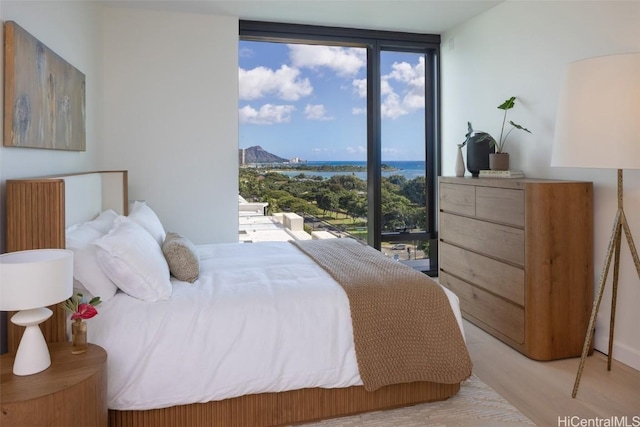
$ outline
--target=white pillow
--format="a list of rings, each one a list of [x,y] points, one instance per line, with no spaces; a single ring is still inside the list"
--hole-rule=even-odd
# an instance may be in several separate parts
[[[94,296],[100,296],[102,302],[108,301],[115,295],[118,289],[116,285],[105,273],[98,262],[96,246],[92,244],[82,249],[73,249],[74,255],[74,278],[81,283],[88,292]]]
[[[117,291],[117,287],[105,274],[99,265],[96,255],[96,247],[92,244],[104,234],[92,227],[87,223],[83,223],[69,229],[66,234],[66,249],[72,250],[74,258],[73,261],[73,277],[77,283],[75,286],[81,286],[88,292],[82,292],[85,296],[88,294],[95,296],[100,296],[102,301],[106,301],[112,298]]]
[[[96,241],[98,263],[107,276],[123,291],[133,297],[146,301],[156,301],[169,299],[172,292],[169,269],[161,249],[152,236],[141,226],[125,217],[121,216],[115,220],[114,227],[109,233]]]
[[[90,221],[85,223],[87,225],[99,231],[104,235],[113,227],[113,224],[118,215],[115,211],[110,209],[102,212],[94,219]]]
[[[158,244],[160,246],[162,246],[166,236],[165,230],[161,222],[155,213],[145,202],[135,201],[131,212],[128,216],[129,219],[141,226],[151,234]]]
[[[86,223],[75,225],[67,229],[65,236],[66,240],[66,249],[76,249],[85,247],[92,243],[97,239],[101,237],[105,234],[90,226]]]

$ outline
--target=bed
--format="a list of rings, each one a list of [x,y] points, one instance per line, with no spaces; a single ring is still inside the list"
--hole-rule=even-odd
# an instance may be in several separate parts
[[[395,383],[377,382],[374,387],[354,348],[362,329],[351,328],[349,298],[335,280],[335,273],[321,263],[327,261],[310,249],[283,242],[260,244],[225,244],[196,246],[201,272],[195,283],[171,278],[171,296],[161,295],[152,303],[135,298],[120,290],[98,307],[100,314],[89,321],[89,340],[105,348],[108,354],[109,390],[108,394],[109,424],[113,426],[215,425],[234,426],[268,426],[283,425],[445,399],[456,394],[471,368],[466,349],[457,347],[455,357],[469,362],[456,379],[426,376],[437,380],[408,380]],[[107,171],[34,179],[7,180],[7,251],[66,247],[70,230],[111,210],[120,217],[129,215],[126,171]],[[42,326],[48,342],[66,341],[67,322],[62,312],[54,310],[56,314]],[[451,307],[461,338],[461,320],[456,296],[445,290],[446,298]],[[21,330],[8,324],[9,351],[17,349]],[[209,335],[198,350],[188,349],[193,336]],[[118,334],[124,330],[138,329],[138,324],[145,332],[141,337]],[[164,373],[174,371],[187,380],[185,385]],[[235,353],[215,354],[212,344]],[[126,318],[126,313],[144,313],[137,319]],[[189,378],[193,366],[198,366],[198,375]],[[236,321],[238,310],[230,310],[236,304],[243,316]],[[149,394],[142,388],[167,391]],[[209,300],[217,302],[212,306],[198,306]],[[134,353],[148,359],[141,365]],[[179,319],[176,313],[190,312],[188,316]],[[211,373],[205,375],[207,363],[212,366]],[[215,331],[209,325],[225,325]],[[348,250],[354,243],[343,242]],[[288,320],[297,315],[294,324]]]

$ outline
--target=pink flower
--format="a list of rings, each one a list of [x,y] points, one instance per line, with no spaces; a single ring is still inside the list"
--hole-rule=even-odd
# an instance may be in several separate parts
[[[87,303],[80,303],[76,312],[71,315],[71,320],[82,319],[89,319],[93,317],[98,313],[96,309],[91,305]]]
[[[93,317],[98,313],[95,306],[101,303],[100,296],[93,297],[88,303],[84,302],[83,294],[76,293],[64,302],[60,303],[60,307],[71,313],[71,320],[81,321],[83,319],[89,319]]]

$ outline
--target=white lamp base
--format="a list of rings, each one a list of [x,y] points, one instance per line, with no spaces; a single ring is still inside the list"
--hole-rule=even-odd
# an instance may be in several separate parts
[[[50,354],[45,340],[39,325],[53,315],[51,309],[45,308],[32,309],[20,311],[10,318],[13,324],[26,327],[25,331],[18,347],[13,367],[13,374],[21,376],[31,375],[42,371],[48,368],[51,364]]]

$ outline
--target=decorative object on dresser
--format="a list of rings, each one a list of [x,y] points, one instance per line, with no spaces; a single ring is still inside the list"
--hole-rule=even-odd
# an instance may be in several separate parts
[[[639,277],[640,279],[640,261],[623,208],[623,169],[640,169],[640,78],[640,53],[631,53],[590,58],[571,63],[567,68],[563,88],[559,100],[551,166],[564,167],[617,169],[617,210],[605,260],[597,288],[597,292],[583,346],[581,358],[571,397],[576,397],[585,360],[592,343],[596,319],[603,294],[610,265],[613,256],[614,264],[607,370],[611,369],[620,255],[623,230]]]
[[[465,144],[465,143],[461,144],[458,144],[457,147],[458,147],[455,168],[455,173],[457,177],[463,177],[465,174],[465,167],[464,160],[462,152],[462,149]]]
[[[478,177],[491,178],[524,178],[525,176],[523,171],[519,170],[481,170]]]
[[[30,375],[43,371],[51,365],[51,360],[47,345],[39,325],[54,314],[47,306],[58,303],[72,295],[73,289],[73,255],[71,251],[60,249],[42,249],[5,253],[0,256],[0,310],[5,311],[22,310],[12,316],[11,320],[14,324],[26,327],[16,353],[13,368],[13,374],[23,376]]]
[[[465,318],[530,358],[537,360],[549,360],[580,356],[584,334],[587,328],[593,292],[592,242],[593,238],[592,182],[581,182],[527,179],[501,179],[440,177],[439,182],[440,225],[439,230],[439,282],[459,295],[462,312]]]
[[[0,381],[2,388],[0,395],[0,426],[85,426],[106,427],[108,423],[107,392],[107,355],[104,349],[96,345],[90,344],[86,353],[76,356],[71,354],[71,344],[67,342],[49,343],[51,354],[52,364],[51,368],[43,372],[27,377],[14,376],[11,372],[10,367],[15,355],[9,352],[1,356],[1,366]]]
[[[478,133],[479,137],[477,142],[484,142],[488,141],[491,146],[495,148],[495,153],[489,153],[489,168],[492,170],[509,170],[509,154],[504,151],[504,146],[509,136],[514,129],[522,130],[526,132],[531,133],[529,130],[511,121],[508,122],[512,127],[505,133],[505,128],[507,112],[515,106],[515,101],[516,97],[510,97],[496,108],[500,109],[504,111],[503,119],[500,136],[498,140],[494,139],[491,135],[485,132]]]
[[[39,148],[78,151],[86,151],[85,110],[85,75],[63,59],[12,20],[4,23],[5,30],[4,81],[4,146]]]
[[[472,177],[477,177],[480,170],[489,168],[489,154],[495,152],[495,147],[492,146],[486,137],[487,133],[483,132],[474,132],[471,122],[468,122],[468,131],[463,145],[467,145],[467,168],[472,175]]]

